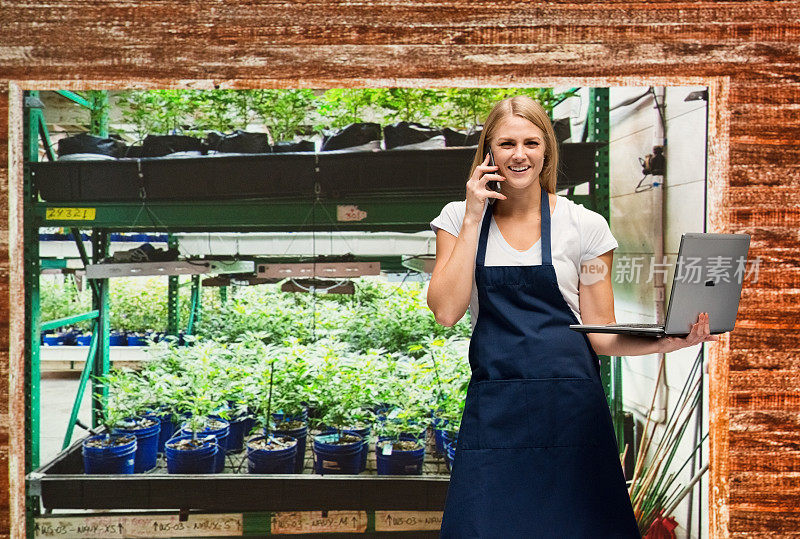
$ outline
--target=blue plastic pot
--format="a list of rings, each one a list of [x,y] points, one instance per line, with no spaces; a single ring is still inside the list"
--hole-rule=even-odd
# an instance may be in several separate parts
[[[300,414],[291,415],[287,415],[280,411],[271,414],[273,418],[276,423],[296,421],[308,422],[308,409],[306,406]]]
[[[363,438],[361,453],[361,460],[360,460],[358,473],[365,471],[367,458],[369,450],[368,438],[372,428],[369,426],[359,428],[346,428],[341,431],[350,434],[355,434]],[[327,434],[336,433],[337,429],[333,427],[327,427],[323,429],[322,434]]]
[[[131,435],[112,436],[113,440],[120,437],[126,441],[119,445],[112,445],[97,447],[88,444],[96,441],[108,439],[108,435],[104,434],[91,437],[83,441],[82,448],[85,474],[133,474],[137,442],[136,437]]]
[[[440,454],[444,454],[444,447],[442,435],[443,429],[448,425],[449,421],[438,417],[434,417],[433,422],[434,435],[435,447],[436,452]]]
[[[314,460],[314,472],[320,474],[357,474],[360,467],[363,440],[360,436],[353,434],[347,435],[359,438],[355,441],[343,444],[335,444],[340,437],[337,433],[314,436],[313,444]]]
[[[399,450],[393,448],[390,454],[384,454],[384,450],[385,444],[392,443],[387,440],[379,440],[376,444],[376,462],[378,475],[422,475],[425,452],[424,444],[415,438],[411,437],[410,441],[416,442],[421,446],[417,449],[409,450]]]
[[[64,344],[65,338],[64,334],[49,333],[51,334],[44,334],[42,340],[42,344],[45,346],[60,346]]]
[[[147,346],[147,337],[136,333],[128,333],[127,336],[127,346]]]
[[[241,452],[244,448],[244,438],[252,428],[254,418],[244,415],[242,416],[234,417],[229,420],[229,433],[226,441],[225,448],[227,453],[236,453]]]
[[[450,473],[452,470],[456,448],[456,440],[453,441],[449,441],[444,445],[445,451],[445,461],[447,469]]]
[[[227,445],[227,438],[229,434],[229,423],[222,419],[213,418],[208,420],[216,422],[224,426],[207,426],[202,430],[197,433],[198,437],[202,437],[213,436],[221,449],[216,456],[214,472],[219,473],[223,471],[225,462],[225,449]],[[181,429],[181,433],[191,435],[192,433],[188,425],[184,424]]]
[[[448,471],[452,471],[452,466],[455,453],[456,450],[458,431],[452,431],[442,430],[442,436],[445,459]]]
[[[274,450],[256,449],[251,444],[259,440],[265,440],[265,435],[249,440],[247,446],[248,472],[256,474],[292,474],[295,467],[296,455],[298,449],[297,440],[288,436],[280,436],[284,441],[293,443],[288,447]],[[276,438],[271,436],[272,439]]]
[[[158,442],[157,451],[160,453],[164,453],[164,447],[167,441],[179,434],[180,427],[180,423],[176,421],[175,417],[168,413],[164,413],[156,416],[160,419],[161,425]]]
[[[192,449],[176,449],[173,444],[183,440],[192,440],[192,435],[185,436],[183,435],[172,438],[165,444],[165,452],[167,464],[167,469],[169,474],[209,474],[215,472],[216,458],[219,453],[218,445],[213,437],[203,438],[198,438],[200,444],[199,447]]]
[[[84,334],[76,336],[75,341],[75,345],[78,346],[89,346],[91,343],[92,335],[90,334]]]
[[[368,439],[371,431],[371,427],[368,426],[361,428],[348,429],[344,431],[347,433],[355,433],[363,438],[361,454],[361,459],[359,467],[359,473],[363,472],[366,468],[366,464],[369,448]]]
[[[109,338],[109,346],[127,346],[127,338],[124,333],[115,331],[110,333]]]
[[[143,418],[135,418],[132,420],[137,422],[143,419],[149,419],[155,422],[153,425],[144,428],[126,427],[115,427],[113,431],[116,434],[128,434],[136,436],[137,446],[135,457],[134,473],[142,473],[154,469],[157,464],[157,457],[159,436],[161,425],[159,418],[155,416],[146,416]]]
[[[289,436],[297,440],[297,448],[295,458],[294,473],[302,473],[304,464],[307,438],[307,426],[305,425],[294,429],[280,429],[273,431],[273,435],[278,436]]]

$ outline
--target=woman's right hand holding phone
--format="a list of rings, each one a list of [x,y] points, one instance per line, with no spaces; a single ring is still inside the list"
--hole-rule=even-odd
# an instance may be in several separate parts
[[[487,153],[486,157],[482,163],[476,167],[472,175],[466,185],[466,216],[476,220],[480,220],[487,200],[490,198],[505,200],[506,196],[489,188],[486,184],[490,181],[505,181],[504,177],[496,173],[499,167],[490,165],[490,155]]]

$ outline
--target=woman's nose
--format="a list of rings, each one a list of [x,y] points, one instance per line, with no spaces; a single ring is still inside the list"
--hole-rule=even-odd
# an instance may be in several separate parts
[[[524,159],[525,155],[524,150],[522,146],[518,146],[514,148],[513,158],[518,159]]]

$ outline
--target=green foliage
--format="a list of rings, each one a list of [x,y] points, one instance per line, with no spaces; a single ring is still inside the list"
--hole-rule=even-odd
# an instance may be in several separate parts
[[[139,141],[143,140],[147,134],[187,133],[191,131],[192,117],[197,106],[195,101],[198,97],[198,92],[187,90],[133,90],[120,93],[118,99],[123,121],[132,125],[134,133]]]
[[[441,104],[444,94],[438,90],[411,88],[391,88],[377,91],[375,101],[378,106],[383,109],[385,119],[392,121],[425,122],[431,118],[434,107]]]
[[[121,92],[118,97],[123,121],[132,125],[136,136],[140,141],[148,134],[180,133],[201,136],[210,130],[225,132],[242,129],[257,121],[262,122],[275,141],[292,140],[296,135],[309,134],[309,125],[318,132],[328,128],[341,128],[354,122],[375,121],[389,123],[400,121],[418,122],[434,126],[467,129],[482,123],[497,100],[514,95],[527,95],[541,103],[548,112],[563,98],[573,94],[569,92],[556,95],[551,88],[463,88],[429,89],[395,87],[374,89],[340,88],[327,90],[321,94],[310,89],[226,90],[136,90]]]
[[[110,321],[112,329],[143,332],[150,329],[157,331],[166,331],[168,308],[167,298],[168,277],[133,277],[111,279],[110,297]],[[40,278],[40,301],[42,322],[90,311],[92,303],[90,289],[85,288],[79,292],[71,280],[63,281],[47,278]],[[188,321],[191,302],[191,291],[188,280],[184,278],[184,282],[179,289],[179,320],[184,327]],[[212,313],[219,301],[214,290],[203,289],[202,305]],[[88,329],[91,323],[87,321],[76,325],[83,329]]]
[[[40,278],[40,305],[41,321],[46,322],[91,311],[91,295],[88,290],[78,291],[72,278],[66,278],[63,282],[50,278]],[[75,325],[81,329],[88,330],[91,325],[91,321],[84,321]]]
[[[345,88],[328,90],[319,98],[317,112],[321,119],[314,129],[318,131],[327,128],[341,128],[353,123],[368,121],[366,113],[370,112],[380,93],[380,90],[372,89],[360,89]]]
[[[225,132],[237,129],[246,129],[249,123],[253,120],[255,115],[252,109],[251,96],[249,92],[238,90],[213,90],[203,91],[196,90],[187,92],[194,107],[190,111],[193,121],[194,131],[201,135],[205,135],[209,131],[218,131]]]
[[[317,100],[312,89],[291,89],[289,90],[256,90],[249,92],[249,104],[258,117],[269,129],[275,141],[290,141],[301,132],[301,128],[308,123],[308,117],[317,108]]]

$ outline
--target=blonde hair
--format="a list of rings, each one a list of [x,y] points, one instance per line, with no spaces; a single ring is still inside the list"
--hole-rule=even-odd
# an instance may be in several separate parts
[[[540,174],[540,185],[549,193],[555,193],[556,188],[558,164],[558,150],[557,141],[552,124],[548,114],[538,102],[525,95],[518,95],[498,101],[488,115],[484,123],[484,127],[480,137],[476,154],[469,172],[468,178],[472,176],[477,166],[482,163],[488,151],[487,139],[490,141],[496,130],[498,125],[503,119],[515,115],[527,119],[543,131],[544,135],[545,154],[543,168]]]

